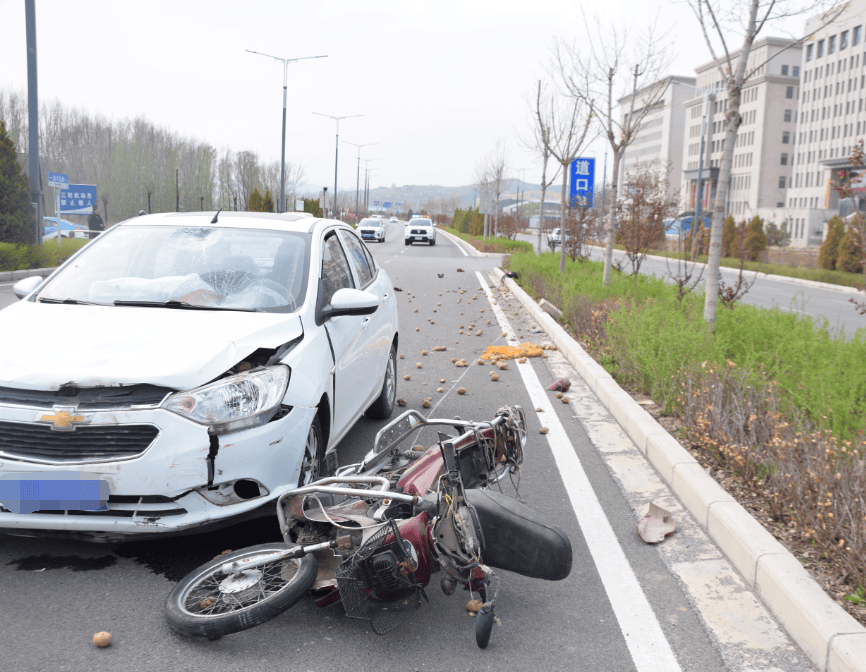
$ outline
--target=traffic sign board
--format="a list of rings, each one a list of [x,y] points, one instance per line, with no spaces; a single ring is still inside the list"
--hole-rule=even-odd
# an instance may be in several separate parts
[[[580,157],[571,162],[570,169],[570,178],[569,199],[571,207],[577,206],[593,208],[594,175],[595,171],[594,166],[595,162],[595,158],[584,158]]]
[[[64,189],[68,188],[69,182],[68,175],[60,173],[48,172],[48,182],[49,186]]]

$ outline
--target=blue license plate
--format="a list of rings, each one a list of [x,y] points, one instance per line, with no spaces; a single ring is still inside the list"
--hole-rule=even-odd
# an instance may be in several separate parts
[[[106,510],[109,493],[109,484],[95,475],[85,472],[72,471],[68,472],[32,472],[8,473],[0,475],[0,504],[14,513],[31,513],[42,510],[97,511]]]

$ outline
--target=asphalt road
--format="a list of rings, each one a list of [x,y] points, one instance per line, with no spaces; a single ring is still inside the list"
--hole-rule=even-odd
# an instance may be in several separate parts
[[[755,279],[755,283],[743,298],[743,302],[765,308],[775,308],[810,316],[822,322],[826,319],[829,330],[837,332],[843,331],[847,338],[853,337],[857,330],[866,327],[866,317],[858,314],[848,299],[855,295],[838,290],[804,286],[785,281],[759,277],[752,273],[743,273],[748,280]],[[676,273],[676,264],[674,260],[667,262],[663,260],[646,258],[640,268],[640,273],[660,277],[670,282],[669,273]],[[738,270],[722,268],[722,280],[730,285],[737,280]],[[534,248],[538,250],[538,234],[518,234],[517,239],[532,243]],[[603,248],[590,247],[590,258],[595,261],[603,261]],[[625,252],[614,250],[614,262],[625,258]],[[544,235],[542,251],[549,252]]]
[[[591,408],[552,403],[546,416],[534,407],[556,401],[551,392],[538,392],[558,376],[550,360],[535,358],[521,368],[514,364],[493,384],[489,379],[490,366],[454,367],[452,357],[475,361],[488,344],[504,344],[502,319],[514,322],[505,326],[517,339],[542,338],[517,316],[506,297],[488,298],[483,290],[498,259],[468,256],[442,234],[435,247],[403,245],[403,225],[389,225],[387,243],[369,246],[397,288],[401,330],[398,396],[432,417],[490,419],[503,404],[518,404],[528,411],[529,440],[518,493],[531,508],[561,527],[573,542],[574,561],[571,576],[554,584],[502,572],[496,612],[501,620],[486,651],[474,644],[474,620],[465,612],[466,594],[443,595],[436,574],[426,592],[430,599],[412,619],[384,637],[376,636],[366,622],[347,618],[339,606],[319,610],[309,598],[262,626],[212,642],[186,639],[171,633],[163,618],[163,602],[176,581],[220,552],[280,538],[274,516],[214,532],[177,539],[128,543],[111,546],[0,536],[0,668],[19,671],[78,670],[196,670],[437,671],[492,669],[513,671],[562,670],[690,670],[703,672],[751,668],[718,643],[719,638],[664,554],[677,545],[647,546],[635,535],[636,508],[606,460],[603,437],[619,432],[615,424],[587,425],[582,411]],[[359,460],[384,422],[362,419],[338,449],[341,464]],[[563,476],[562,455],[579,464],[591,487],[584,496],[598,508],[585,508],[573,498],[574,474]],[[702,554],[684,516],[679,522],[684,557]],[[555,451],[539,430],[542,421],[554,427],[553,414],[564,431]],[[94,649],[90,637],[101,629],[112,632],[115,642],[107,649]],[[785,640],[786,670],[810,670]],[[612,573],[601,557],[624,557],[623,568]],[[431,430],[416,439],[425,446],[436,442]],[[424,412],[421,401],[430,396],[434,407]],[[630,612],[631,604],[646,604],[645,612]],[[446,352],[432,352],[436,345],[446,345]],[[599,536],[599,526],[609,530],[608,537]],[[593,422],[613,422],[600,416]]]

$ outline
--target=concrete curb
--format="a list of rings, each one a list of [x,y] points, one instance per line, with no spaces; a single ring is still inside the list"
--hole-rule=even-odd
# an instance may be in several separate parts
[[[833,601],[787,549],[783,546],[704,470],[691,454],[617,384],[609,374],[549,315],[538,306],[529,295],[497,268],[495,272],[547,334],[615,418],[686,507],[789,634],[821,672],[866,672],[866,629]]]
[[[22,270],[14,271],[0,272],[0,282],[16,282],[24,278],[36,276],[45,278],[55,271],[56,267],[54,268],[46,268]]]
[[[488,257],[503,257],[505,253],[484,253],[477,250],[476,248],[460,238],[452,234],[441,229],[437,229],[438,233],[444,235],[461,247],[461,249],[465,249],[471,256]]]

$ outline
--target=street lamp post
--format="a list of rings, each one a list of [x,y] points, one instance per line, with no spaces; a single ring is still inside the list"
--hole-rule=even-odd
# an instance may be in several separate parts
[[[372,143],[360,144],[344,141],[347,144],[355,145],[358,150],[358,154],[356,184],[356,201],[355,216],[357,221],[359,206],[359,188],[360,166],[360,158],[361,148],[378,144],[379,143]]]
[[[246,50],[247,52],[272,58],[283,63],[284,67],[283,101],[282,124],[281,164],[280,204],[280,212],[285,212],[285,149],[286,127],[287,89],[287,70],[288,64],[302,60],[322,58],[328,57],[327,55],[319,56],[303,57],[288,59],[273,56],[250,50]]]
[[[378,158],[373,158],[369,159],[361,159],[365,161],[365,213],[368,209],[369,189],[369,162],[372,161],[381,160]]]
[[[338,153],[339,155],[339,124],[342,119],[365,116],[363,114],[355,115],[334,116],[316,112],[312,112],[314,114],[331,118],[335,120],[336,124],[336,141],[335,164],[335,175],[333,199],[334,199],[334,215],[337,219],[337,210],[338,206],[337,199],[338,194],[337,187]]]

